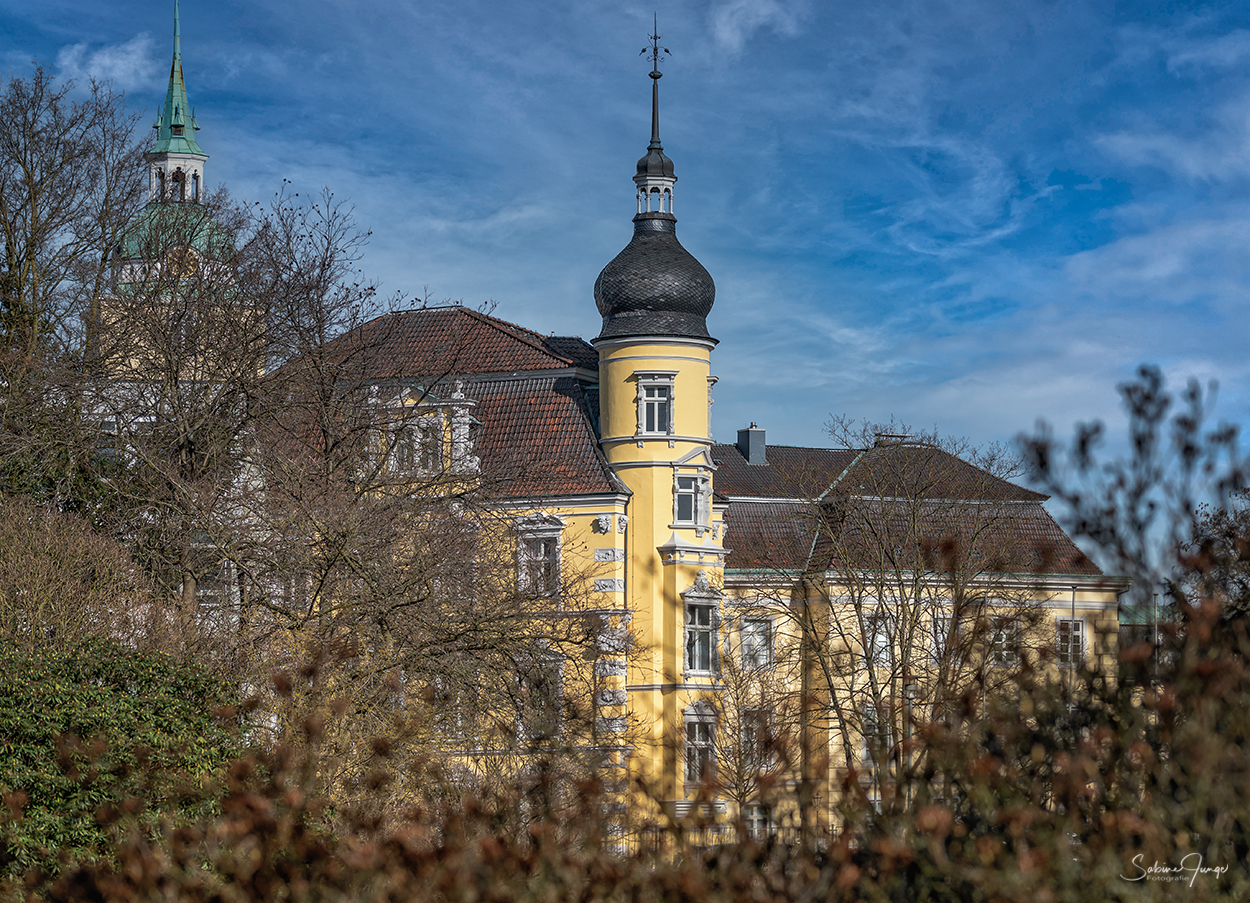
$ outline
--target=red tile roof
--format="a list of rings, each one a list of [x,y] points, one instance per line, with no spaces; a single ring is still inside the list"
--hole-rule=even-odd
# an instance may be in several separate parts
[[[326,358],[351,358],[358,361],[357,368],[368,372],[368,378],[379,380],[420,377],[431,379],[472,374],[503,373],[572,368],[597,369],[597,352],[580,337],[546,336],[488,315],[461,306],[422,308],[385,314],[329,342],[325,350]]]
[[[476,453],[482,458],[482,472],[490,482],[490,492],[497,496],[516,498],[623,491],[599,449],[583,386],[573,377],[545,377],[538,375],[522,379],[503,379],[469,382],[464,393],[478,403],[472,414],[482,423]]]
[[[1046,496],[1013,484],[940,449],[928,445],[891,443],[864,450],[767,447],[765,465],[748,465],[736,445],[714,445],[711,456],[718,469],[713,480],[716,496],[728,504],[730,568],[815,569],[921,567],[936,569],[955,567],[967,572],[1096,575],[1100,572],[1053,520],[1043,506]]]
[[[595,436],[597,385],[581,382],[571,371],[597,371],[597,352],[581,338],[547,336],[463,307],[433,307],[391,313],[377,318],[329,342],[317,358],[291,362],[277,372],[275,380],[288,373],[299,384],[301,368],[319,367],[321,379],[328,370],[335,381],[362,387],[389,383],[424,392],[425,400],[453,403],[452,395],[457,383],[466,399],[475,403],[470,412],[480,424],[475,431],[473,453],[481,459],[482,489],[488,496],[511,499],[623,491],[604,459]],[[298,422],[284,425],[287,433],[301,433]]]

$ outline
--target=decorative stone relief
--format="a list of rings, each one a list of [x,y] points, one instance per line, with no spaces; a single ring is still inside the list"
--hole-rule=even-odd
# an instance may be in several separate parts
[[[517,532],[535,535],[562,531],[566,525],[566,521],[559,516],[536,513],[514,519],[513,526]]]
[[[602,659],[594,662],[594,673],[596,677],[624,677],[626,673],[626,663],[624,659]]]
[[[612,524],[612,516],[608,514],[602,514],[595,517],[593,523],[593,528],[594,532],[604,534],[610,532]]]
[[[465,380],[456,380],[450,397],[451,405],[451,459],[453,471],[464,473],[477,473],[480,469],[480,458],[472,454],[473,449],[470,432],[473,420],[470,410],[477,404],[465,396]]]
[[[596,578],[594,581],[594,588],[595,592],[608,593],[625,592],[625,582],[623,578]]]
[[[596,548],[594,551],[594,561],[601,562],[624,561],[624,549],[620,548]]]
[[[629,519],[627,515],[617,515],[617,527],[618,533],[625,533]]]
[[[621,654],[625,652],[628,645],[628,634],[623,629],[616,629],[602,632],[596,636],[596,648],[602,653],[612,653]]]
[[[608,689],[600,689],[595,694],[594,701],[596,706],[602,707],[622,705],[626,704],[627,698],[627,694],[625,690],[620,688],[612,688]]]

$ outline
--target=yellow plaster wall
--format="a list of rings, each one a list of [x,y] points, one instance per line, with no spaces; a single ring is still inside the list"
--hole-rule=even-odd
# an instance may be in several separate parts
[[[684,604],[681,593],[691,587],[702,570],[713,584],[719,584],[723,558],[713,553],[699,560],[665,564],[658,549],[676,535],[681,541],[718,550],[708,530],[674,526],[674,462],[710,447],[709,398],[711,343],[692,340],[646,340],[600,342],[600,414],[604,453],[631,492],[629,504],[628,604],[634,613],[633,626],[638,644],[630,660],[628,675],[630,715],[640,729],[641,741],[633,752],[633,773],[646,779],[665,801],[684,798],[684,760],[682,754],[685,710],[702,694],[689,684],[714,684],[710,679],[688,680],[684,675]],[[671,435],[638,435],[639,397],[637,374],[673,373],[673,429]],[[719,512],[713,513],[709,527],[720,520]]]

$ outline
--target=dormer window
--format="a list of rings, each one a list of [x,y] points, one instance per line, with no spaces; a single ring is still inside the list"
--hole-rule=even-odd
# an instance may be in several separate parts
[[[429,476],[441,473],[444,468],[444,438],[443,419],[438,416],[420,416],[401,423],[393,432],[390,453],[390,469],[397,474],[415,474]]]
[[[654,435],[667,436],[673,433],[674,373],[645,373],[637,374],[638,392],[638,435]]]

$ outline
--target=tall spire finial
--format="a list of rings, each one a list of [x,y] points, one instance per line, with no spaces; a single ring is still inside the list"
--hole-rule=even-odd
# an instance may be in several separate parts
[[[203,180],[203,164],[208,158],[198,144],[194,133],[200,129],[188,100],[181,59],[180,2],[175,0],[173,54],[165,99],[155,124],[156,140],[147,152],[150,171],[150,195],[153,200],[200,200]]]
[[[642,50],[640,55],[649,53],[649,58],[652,63],[652,70],[649,74],[653,81],[652,126],[652,135],[649,147],[658,149],[662,148],[659,133],[659,123],[658,80],[663,76],[658,67],[661,57],[661,53],[671,55],[671,51],[666,48],[661,48],[660,43],[661,36],[658,32],[658,14],[653,14],[653,32],[649,35],[651,46]]]

